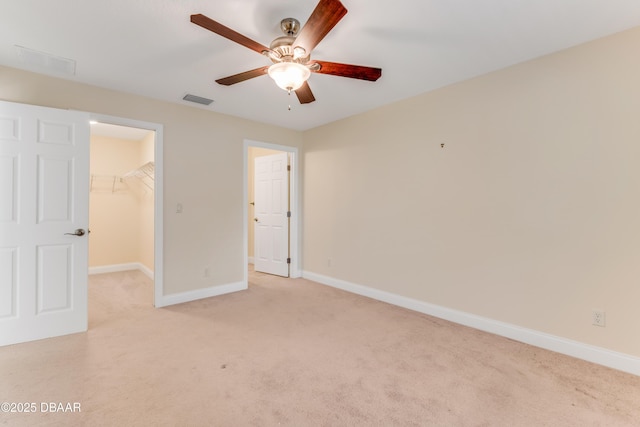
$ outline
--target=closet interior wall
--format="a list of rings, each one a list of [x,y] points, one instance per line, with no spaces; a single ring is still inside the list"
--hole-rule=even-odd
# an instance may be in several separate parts
[[[144,139],[137,141],[92,135],[90,155],[91,169],[89,263],[90,269],[115,269],[139,268],[151,275],[154,268],[153,239],[153,229],[154,215],[153,176],[147,177],[141,172],[153,172],[154,148],[154,133],[150,132]]]

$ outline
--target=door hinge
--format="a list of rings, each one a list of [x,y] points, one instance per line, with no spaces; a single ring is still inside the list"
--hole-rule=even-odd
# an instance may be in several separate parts
[[[287,165],[287,171],[290,171],[291,170],[291,166],[289,165]]]
[[[287,217],[290,218],[291,216],[291,211],[287,211]]]
[[[290,264],[291,262],[291,258],[287,258],[287,264]]]

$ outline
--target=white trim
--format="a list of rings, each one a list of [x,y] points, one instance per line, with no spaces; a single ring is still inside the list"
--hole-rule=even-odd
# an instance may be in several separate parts
[[[154,270],[151,277],[154,279],[154,304],[157,308],[164,292],[164,276],[163,272],[164,262],[164,254],[163,250],[164,244],[163,193],[164,195],[163,166],[163,160],[164,156],[163,145],[163,125],[156,123],[94,113],[90,113],[90,119],[103,123],[147,129],[155,131],[154,152],[154,234]]]
[[[161,300],[156,302],[156,306],[157,308],[193,301],[205,298],[213,297],[244,290],[248,288],[247,284],[242,282],[237,282],[228,284],[216,286],[214,286],[207,288],[167,295],[162,296]]]
[[[139,262],[130,263],[109,265],[92,267],[89,267],[88,272],[89,275],[109,273],[127,271],[139,270],[152,280],[154,279],[154,272],[146,266]]]
[[[640,358],[630,355],[579,342],[511,324],[440,306],[338,279],[307,271],[303,271],[304,278],[315,282],[381,301],[460,324],[549,350],[640,376]]]
[[[299,151],[297,147],[269,143],[246,139],[243,142],[243,227],[244,279],[245,283],[248,283],[248,274],[247,265],[249,264],[248,249],[248,151],[249,147],[258,147],[281,151],[289,153],[290,157],[292,174],[290,181],[290,196],[291,204],[290,206],[292,214],[290,222],[290,254],[291,258],[290,271],[290,277],[295,278],[302,277],[301,260],[301,203],[299,191],[300,185],[300,168]]]
[[[99,266],[93,267],[89,267],[88,274],[90,275],[108,273],[136,270],[140,269],[139,268],[140,263],[128,263],[124,264],[119,264]]]
[[[138,269],[144,274],[152,280],[156,279],[155,278],[155,275],[153,270],[149,268],[145,265],[141,263],[139,263]]]
[[[254,264],[254,257],[248,257],[248,264]]]

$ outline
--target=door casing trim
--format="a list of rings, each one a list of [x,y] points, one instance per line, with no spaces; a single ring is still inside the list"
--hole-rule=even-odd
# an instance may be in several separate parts
[[[291,217],[290,224],[290,255],[291,259],[290,270],[290,278],[297,278],[302,277],[301,249],[301,204],[299,191],[300,187],[299,149],[294,147],[246,139],[243,142],[243,238],[244,282],[248,285],[248,266],[249,262],[248,251],[248,173],[249,169],[248,160],[248,155],[249,147],[257,147],[286,152],[290,154],[291,170],[291,175],[289,184]]]

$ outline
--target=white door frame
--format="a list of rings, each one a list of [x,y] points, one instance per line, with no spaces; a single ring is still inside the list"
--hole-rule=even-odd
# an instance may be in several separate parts
[[[243,142],[243,214],[244,284],[248,286],[248,211],[249,207],[248,194],[248,172],[249,164],[248,155],[249,147],[257,147],[286,152],[290,154],[291,162],[291,175],[289,183],[290,199],[291,197],[290,209],[292,213],[290,221],[290,255],[291,259],[290,270],[290,277],[295,278],[302,277],[301,250],[301,206],[299,194],[300,185],[299,160],[299,151],[297,147],[288,146],[245,139]]]
[[[90,119],[103,123],[151,130],[155,132],[154,151],[154,160],[155,164],[154,175],[154,286],[154,303],[155,307],[161,307],[167,305],[164,301],[163,272],[163,164],[163,125],[149,122],[99,114],[94,113],[90,113]]]

